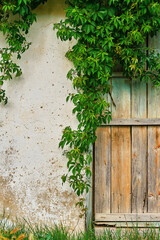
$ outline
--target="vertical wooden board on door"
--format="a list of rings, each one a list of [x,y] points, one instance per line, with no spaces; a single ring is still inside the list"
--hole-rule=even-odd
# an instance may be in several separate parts
[[[147,116],[147,97],[146,95],[147,91],[147,87],[145,82],[140,82],[133,79],[132,82],[132,94],[131,92],[132,98],[131,102],[132,114],[131,112],[132,118],[146,118]]]
[[[130,147],[131,149],[130,134],[130,127],[112,127],[112,163],[111,180],[112,186],[111,190],[112,198],[111,196],[112,202],[112,212],[115,213],[126,213],[131,212],[131,159],[131,155]]]
[[[154,87],[150,80],[150,82],[148,84],[148,118],[160,118],[160,87]],[[155,53],[160,53],[160,32],[158,32],[157,35],[151,38],[150,36],[149,40],[149,44],[148,42],[150,48],[154,49],[157,52]]]
[[[95,145],[95,213],[110,213],[110,165],[111,139],[111,128],[109,127],[99,127],[97,130],[97,139]]]
[[[148,129],[148,212],[160,212],[160,186],[159,188],[160,182],[160,148],[159,150],[160,144],[160,127],[156,126],[158,127],[149,126]],[[150,82],[149,81],[148,88],[148,118],[160,118],[160,88],[154,87],[152,83]],[[150,47],[156,50],[156,52],[160,52],[160,33],[157,33],[158,36],[152,37],[154,38],[149,38],[149,47]]]
[[[150,127],[152,126],[148,127],[148,212],[160,212],[160,186],[159,188],[160,182],[160,148],[159,150],[160,142],[160,127]],[[153,86],[151,82],[149,82],[148,95],[148,117],[151,118],[160,118],[160,88],[157,88]],[[156,52],[160,52],[160,33],[157,34],[159,35],[152,38],[149,38],[149,47],[150,47],[156,50]]]
[[[112,95],[114,102],[116,106],[112,103],[112,118],[130,118],[131,110],[130,112],[131,97],[130,92],[131,94],[131,81],[121,78],[117,78],[119,79],[113,79],[112,82]]]
[[[154,87],[152,83],[150,82],[149,81],[148,88],[148,118],[160,118],[160,88],[158,87]]]
[[[131,200],[130,196],[131,186],[131,157],[130,153],[131,153],[130,149],[131,145],[130,131],[130,127],[112,127],[112,155],[111,159],[112,165],[111,177],[112,195],[111,197],[112,201],[112,213],[125,212],[131,212]],[[117,106],[112,106],[112,118],[130,118],[131,102],[131,82],[126,79],[119,78],[112,80],[112,96],[116,105]]]
[[[149,37],[149,39],[148,44],[150,48],[156,51],[157,54],[159,52],[160,54],[160,32],[159,32],[155,35],[157,36],[151,37]]]
[[[137,126],[132,126],[132,212],[135,213],[140,213],[147,212],[147,150],[148,152],[147,145],[148,141],[147,140],[147,127]],[[132,118],[146,118],[147,116],[147,104],[146,87],[146,83],[144,82],[138,82],[133,79],[132,84]]]
[[[140,213],[147,212],[147,128],[145,127],[141,127],[137,126],[139,127],[133,127],[132,130],[132,212],[135,213]]]
[[[149,127],[148,132],[148,212],[156,212],[156,213],[160,212],[160,127]]]

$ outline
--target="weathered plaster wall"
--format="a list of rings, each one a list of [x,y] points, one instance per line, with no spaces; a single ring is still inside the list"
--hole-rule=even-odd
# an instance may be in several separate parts
[[[75,126],[76,122],[75,118],[72,114],[72,104],[64,102],[68,93],[73,91],[71,82],[66,79],[66,75],[72,64],[64,57],[67,50],[72,43],[63,43],[56,38],[56,33],[53,29],[53,23],[58,21],[64,17],[64,10],[65,6],[63,0],[50,0],[48,3],[38,9],[38,21],[32,27],[28,37],[32,44],[29,50],[23,56],[20,62],[24,74],[19,79],[15,79],[9,82],[4,86],[7,90],[7,94],[9,97],[9,103],[5,106],[0,105],[0,206],[0,213],[4,209],[13,216],[29,218],[33,222],[38,222],[60,223],[61,221],[73,229],[77,223],[79,214],[79,210],[75,208],[76,196],[67,185],[62,186],[61,179],[61,175],[67,171],[66,166],[66,160],[58,146],[59,141],[61,137],[63,128],[68,125]],[[84,224],[84,219],[79,221],[78,228],[83,230]]]

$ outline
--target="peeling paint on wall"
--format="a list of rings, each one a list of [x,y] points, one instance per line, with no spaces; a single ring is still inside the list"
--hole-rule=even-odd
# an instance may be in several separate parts
[[[42,6],[37,10],[38,20],[32,27],[28,37],[32,44],[30,48],[22,57],[20,64],[24,73],[19,79],[15,79],[9,82],[4,86],[7,90],[7,94],[9,98],[9,103],[5,106],[0,106],[1,110],[0,121],[0,210],[1,214],[4,209],[14,217],[25,217],[33,222],[50,223],[60,224],[62,222],[73,230],[79,220],[78,229],[84,229],[84,219],[79,219],[79,209],[74,208],[77,198],[68,185],[62,186],[61,175],[67,172],[66,165],[66,160],[58,146],[62,133],[63,128],[68,125],[76,126],[77,123],[75,118],[72,114],[72,104],[64,102],[69,92],[73,92],[72,83],[66,79],[66,75],[72,64],[64,57],[67,50],[73,43],[72,42],[66,43],[57,40],[56,33],[53,29],[53,23],[58,21],[64,17],[64,1],[50,0],[48,3]]]

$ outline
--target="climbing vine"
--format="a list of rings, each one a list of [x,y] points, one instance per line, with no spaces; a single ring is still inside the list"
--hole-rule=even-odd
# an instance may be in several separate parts
[[[21,75],[22,71],[20,67],[13,59],[15,58],[20,59],[22,54],[28,49],[31,43],[26,41],[26,35],[34,21],[36,21],[36,14],[32,13],[32,10],[39,6],[42,3],[46,2],[48,0],[0,0],[0,30],[5,37],[7,46],[0,49],[0,88],[6,80],[12,80],[13,76],[17,77]],[[0,93],[0,102],[4,102],[6,104],[8,100],[5,90],[1,88]]]
[[[75,39],[77,43],[66,53],[66,57],[73,62],[74,67],[68,72],[67,77],[73,82],[73,86],[77,91],[77,93],[70,93],[66,100],[71,100],[74,105],[73,113],[77,115],[78,127],[75,131],[69,125],[64,129],[62,138],[59,145],[63,150],[68,159],[67,168],[68,166],[68,174],[62,176],[62,182],[68,180],[70,185],[78,195],[82,194],[89,191],[90,184],[88,180],[91,176],[90,164],[92,160],[92,155],[90,147],[96,140],[96,129],[104,123],[110,122],[111,118],[110,105],[106,100],[106,94],[110,94],[112,101],[111,90],[111,78],[115,67],[120,64],[122,68],[123,75],[131,80],[133,78],[139,81],[152,81],[155,86],[160,86],[160,57],[156,50],[148,47],[148,42],[151,37],[155,36],[160,27],[160,1],[150,0],[75,0],[69,0],[66,12],[66,19],[54,25],[54,27],[57,31],[57,37],[64,41]]]

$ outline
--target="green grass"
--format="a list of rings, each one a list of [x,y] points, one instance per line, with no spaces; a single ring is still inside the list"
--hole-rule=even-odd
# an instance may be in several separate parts
[[[0,240],[6,240],[10,239],[15,240],[23,240],[21,239],[30,240],[84,240],[156,240],[160,239],[160,230],[152,229],[140,230],[136,228],[132,229],[125,229],[127,230],[122,229],[112,230],[108,229],[100,235],[96,235],[94,230],[92,229],[83,233],[84,232],[82,232],[78,234],[74,233],[70,234],[68,230],[62,226],[56,226],[52,227],[44,226],[35,226],[33,227],[31,223],[28,222],[22,223],[17,222],[13,224],[7,219],[7,221],[6,222],[4,219],[0,221]]]

